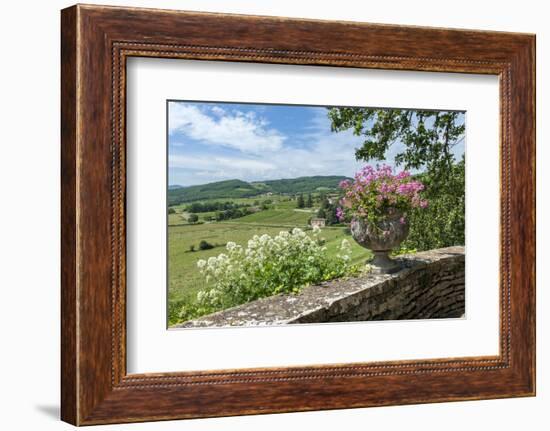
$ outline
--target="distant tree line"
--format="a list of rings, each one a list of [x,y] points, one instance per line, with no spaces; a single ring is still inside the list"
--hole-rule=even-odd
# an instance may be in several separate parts
[[[216,211],[222,211],[233,210],[239,208],[248,207],[248,204],[241,204],[229,201],[224,202],[195,202],[190,204],[186,206],[185,211],[192,213],[200,213]]]
[[[221,221],[233,219],[242,217],[253,213],[254,211],[249,208],[234,208],[221,211],[216,211],[214,215],[206,218],[206,220],[215,221]],[[187,217],[187,222],[191,224],[200,223],[204,223],[199,221],[199,216],[195,213],[190,213]]]
[[[302,177],[290,179],[269,180],[263,182],[267,186],[267,190],[274,193],[285,194],[290,194],[307,193],[315,191],[321,188],[324,188],[332,190],[337,190],[340,181],[347,177],[341,176],[312,176],[310,177]]]
[[[220,221],[232,219],[239,218],[252,213],[252,211],[248,208],[235,208],[233,209],[229,209],[222,211],[217,211],[215,214],[215,219],[216,221]]]

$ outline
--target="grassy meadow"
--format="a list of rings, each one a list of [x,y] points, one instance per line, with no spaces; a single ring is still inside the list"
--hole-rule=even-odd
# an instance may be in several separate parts
[[[220,221],[211,221],[216,211],[198,213],[199,223],[190,223],[186,220],[190,214],[185,211],[189,204],[183,203],[172,206],[176,213],[169,214],[168,225],[168,236],[169,324],[177,323],[177,310],[183,302],[194,301],[198,291],[205,287],[205,278],[198,272],[197,263],[200,259],[206,259],[224,252],[226,243],[231,241],[244,246],[255,235],[267,234],[273,236],[284,230],[289,230],[295,227],[308,230],[308,220],[316,215],[319,206],[318,194],[314,195],[314,205],[310,208],[297,208],[296,199],[285,195],[271,194],[248,198],[216,199],[208,199],[200,202],[217,201],[229,201],[240,204],[253,206],[267,202],[262,210],[235,219]],[[363,263],[370,257],[370,252],[353,242],[345,226],[337,225],[324,227],[321,234],[329,255],[336,255],[343,238],[350,239],[353,263]],[[200,241],[206,241],[215,248],[199,250]]]

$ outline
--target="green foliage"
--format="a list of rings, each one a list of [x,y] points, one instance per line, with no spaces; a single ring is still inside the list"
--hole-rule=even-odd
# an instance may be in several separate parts
[[[271,180],[263,182],[269,191],[279,194],[288,194],[309,193],[319,191],[323,189],[336,190],[340,181],[347,177],[341,176],[310,176],[308,177],[303,177],[288,179]]]
[[[214,245],[211,244],[205,240],[201,240],[199,244],[199,249],[202,250],[208,250],[214,248]]]
[[[426,250],[448,246],[465,244],[465,164],[464,160],[452,166],[442,183],[429,174],[420,175],[422,181],[427,185],[425,195],[429,200],[429,206],[424,209],[414,209],[410,215],[410,229],[409,234],[403,245],[405,247]]]
[[[216,221],[220,221],[234,219],[242,217],[251,213],[249,211],[248,209],[242,209],[236,208],[234,209],[230,209],[223,211],[217,211],[215,214],[215,219]]]
[[[167,312],[168,316],[168,324],[173,325],[181,321],[180,316],[181,311],[184,306],[189,303],[186,298],[180,298],[182,299],[172,300],[168,301],[168,308]]]
[[[312,206],[313,208],[313,202],[311,193],[309,193],[307,199],[305,203],[305,207],[311,208]]]
[[[203,185],[199,185],[186,187],[174,188],[168,190],[168,201],[169,205],[175,205],[180,203],[206,199],[229,198],[238,198],[252,196],[261,192],[247,182],[239,180],[227,180]]]
[[[174,208],[170,207],[168,208],[168,212],[169,216],[171,214],[176,214],[176,212]]]
[[[226,201],[222,202],[218,201],[212,202],[194,202],[190,204],[185,207],[185,211],[193,213],[201,213],[217,211],[222,211],[234,209],[251,206],[248,204],[237,203],[230,201]]]
[[[329,226],[334,225],[339,223],[339,221],[336,214],[336,205],[331,204],[329,208],[326,211],[326,225]]]
[[[187,221],[190,223],[194,223],[198,222],[199,219],[197,214],[192,213],[188,215]]]
[[[330,207],[330,203],[328,198],[325,193],[320,198],[320,209],[326,209]]]
[[[255,236],[249,241],[246,248],[228,241],[225,252],[205,260],[198,261],[197,266],[211,287],[198,291],[196,301],[182,305],[178,318],[182,321],[264,297],[280,293],[296,293],[306,285],[344,276],[358,271],[357,267],[351,264],[351,245],[348,240],[343,239],[336,257],[329,256],[321,238],[318,237],[320,230],[314,228],[313,235],[309,236],[302,230],[295,228],[291,232],[283,231],[273,237],[269,235]]]
[[[333,225],[339,223],[336,213],[337,205],[335,204],[331,204],[327,196],[323,195],[321,199],[319,211],[318,209],[317,214],[317,218],[324,218],[327,226]]]
[[[297,208],[303,208],[305,207],[305,203],[304,198],[302,194],[300,194],[297,199]]]
[[[356,159],[365,161],[384,160],[391,146],[399,141],[405,148],[395,156],[396,166],[423,171],[418,177],[426,187],[423,196],[430,202],[427,209],[413,209],[409,215],[411,225],[409,236],[402,246],[412,249],[423,250],[461,244],[465,242],[465,206],[464,159],[456,162],[452,149],[464,139],[465,127],[460,112],[391,109],[351,108],[331,108],[328,113],[333,131],[352,130],[355,135],[364,137],[363,145],[356,149]]]
[[[407,254],[413,254],[419,251],[415,248],[411,248],[407,247],[405,243],[402,243],[398,249],[394,249],[391,253],[391,257],[392,255],[393,257],[402,255]]]
[[[403,165],[405,169],[424,169],[433,175],[443,174],[445,170],[450,168],[454,161],[452,150],[464,137],[465,125],[458,119],[463,113],[455,111],[437,111],[394,109],[350,108],[330,108],[329,115],[332,130],[337,132],[352,129],[354,134],[365,138],[362,147],[356,149],[356,158],[364,161],[377,160],[384,160],[387,152],[394,143],[399,142],[405,146],[405,150],[396,155],[395,161],[398,166]]]

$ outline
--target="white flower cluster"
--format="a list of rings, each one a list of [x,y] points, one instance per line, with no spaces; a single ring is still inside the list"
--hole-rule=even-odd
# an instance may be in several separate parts
[[[249,239],[246,248],[233,242],[227,242],[225,252],[205,260],[198,260],[197,267],[212,287],[198,292],[197,301],[204,307],[220,309],[281,292],[295,292],[305,285],[346,275],[351,269],[350,261],[351,247],[349,241],[343,240],[336,258],[329,258],[326,248],[319,237],[320,230],[318,227],[313,229],[311,236],[297,227],[289,231],[282,231],[274,237],[266,234]]]
[[[343,239],[341,243],[340,250],[341,253],[337,254],[337,257],[347,262],[351,261],[351,252],[352,254],[351,244],[347,239]]]

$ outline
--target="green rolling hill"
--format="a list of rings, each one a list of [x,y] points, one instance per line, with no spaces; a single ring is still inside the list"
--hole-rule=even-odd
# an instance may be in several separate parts
[[[185,187],[174,185],[170,185],[168,189],[168,205],[176,205],[182,203],[202,200],[215,199],[232,199],[252,197],[267,193],[286,194],[311,193],[326,190],[334,190],[338,187],[338,183],[347,177],[341,176],[311,176],[288,179],[272,180],[260,182],[247,182],[235,179]]]

